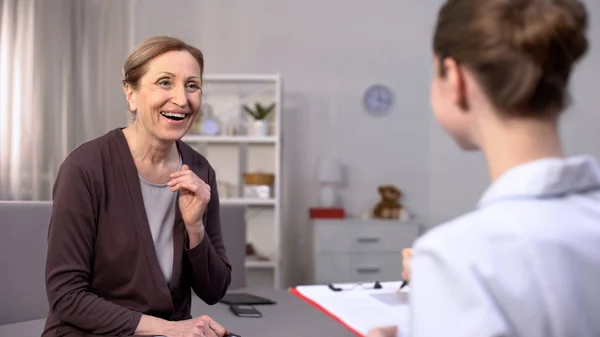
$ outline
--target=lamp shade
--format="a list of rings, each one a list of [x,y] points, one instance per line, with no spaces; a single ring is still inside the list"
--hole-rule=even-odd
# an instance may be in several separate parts
[[[334,158],[322,158],[319,164],[318,171],[318,179],[320,183],[338,184],[342,182],[342,164],[338,159]]]

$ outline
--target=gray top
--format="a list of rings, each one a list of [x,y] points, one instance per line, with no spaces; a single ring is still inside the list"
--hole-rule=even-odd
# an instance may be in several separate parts
[[[142,194],[145,208],[159,264],[167,283],[170,283],[172,275],[174,250],[173,239],[173,229],[176,211],[177,192],[172,192],[170,187],[166,184],[158,184],[152,183],[140,176],[139,176]],[[179,170],[182,166],[182,161],[180,157]]]

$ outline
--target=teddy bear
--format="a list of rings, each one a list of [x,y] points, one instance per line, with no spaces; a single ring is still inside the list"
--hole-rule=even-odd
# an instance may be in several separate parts
[[[379,219],[400,219],[403,212],[403,207],[398,200],[402,197],[402,193],[399,189],[392,185],[383,185],[379,186],[378,190],[381,197],[381,201],[374,207],[373,212],[373,217]]]

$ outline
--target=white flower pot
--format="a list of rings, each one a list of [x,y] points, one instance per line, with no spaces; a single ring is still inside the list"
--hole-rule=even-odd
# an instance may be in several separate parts
[[[267,120],[255,120],[252,122],[253,130],[253,136],[261,137],[265,137],[269,135],[269,124]]]

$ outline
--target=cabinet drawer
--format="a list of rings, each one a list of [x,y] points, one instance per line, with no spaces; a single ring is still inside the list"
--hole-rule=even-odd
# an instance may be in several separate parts
[[[315,283],[319,284],[323,284],[331,282],[353,282],[378,281],[400,281],[402,272],[402,258],[400,253],[392,252],[394,253],[353,253],[349,254],[335,253],[324,253],[316,255],[315,266]]]
[[[402,257],[400,253],[386,253],[382,254],[350,254],[350,258],[349,279],[359,281],[397,281],[401,279],[402,269]]]
[[[413,242],[419,235],[419,227],[413,223],[405,223],[400,222],[391,224],[387,223],[383,224],[378,222],[365,224],[324,222],[316,224],[314,229],[315,251],[320,252],[399,252],[404,248],[412,246]]]

